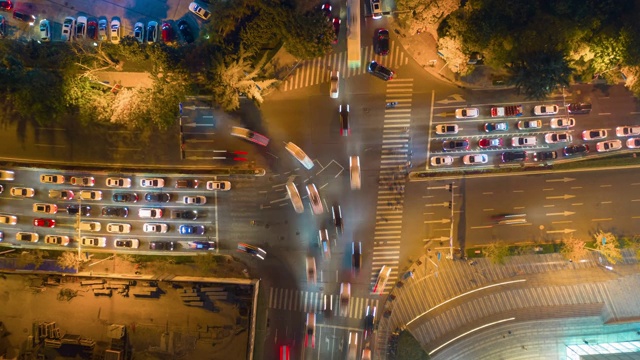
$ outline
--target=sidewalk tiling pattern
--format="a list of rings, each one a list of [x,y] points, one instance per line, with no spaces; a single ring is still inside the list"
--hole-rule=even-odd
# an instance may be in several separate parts
[[[346,78],[367,73],[367,66],[373,60],[395,71],[399,67],[408,64],[409,58],[400,45],[394,41],[390,41],[390,56],[382,56],[375,54],[373,46],[369,46],[361,48],[361,66],[358,68],[349,68],[347,65],[347,51],[340,52],[331,54],[301,63],[296,69],[284,82],[281,91],[288,91],[316,85],[329,82],[331,70],[335,69],[339,70],[341,78]],[[393,82],[398,81],[394,78]]]
[[[276,309],[303,312],[311,312],[318,313],[323,311],[323,303],[324,293],[280,288],[269,288],[269,309]],[[351,297],[349,303],[349,309],[347,315],[348,318],[361,319],[365,317],[366,306],[378,306],[379,299],[372,299],[356,297]],[[339,294],[326,294],[329,300],[332,304],[333,316],[340,316]]]
[[[413,79],[396,79],[388,83],[386,93],[386,102],[398,102],[394,108],[386,109],[383,127],[381,161],[377,197],[371,282],[374,284],[383,265],[392,269],[383,293],[387,293],[394,286],[398,276],[398,266],[403,218],[404,188],[411,157],[410,131]]]

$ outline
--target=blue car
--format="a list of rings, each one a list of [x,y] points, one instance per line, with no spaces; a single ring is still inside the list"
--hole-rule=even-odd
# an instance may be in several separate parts
[[[203,235],[205,232],[205,227],[201,225],[180,225],[179,230],[180,234],[187,235]]]

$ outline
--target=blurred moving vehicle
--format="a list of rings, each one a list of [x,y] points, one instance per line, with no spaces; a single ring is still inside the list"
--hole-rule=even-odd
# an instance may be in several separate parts
[[[299,193],[296,186],[293,182],[294,181],[290,181],[288,182],[287,182],[285,187],[289,198],[290,199],[296,213],[303,213],[304,211],[304,207]]]
[[[361,188],[361,178],[360,165],[359,156],[351,156],[349,160],[350,168],[350,185],[352,190],[357,190]]]
[[[319,230],[319,234],[318,243],[321,250],[324,258],[326,259],[330,259],[331,255],[330,245],[330,241],[327,229],[323,229]]]
[[[366,341],[369,336],[373,333],[376,314],[376,310],[377,310],[376,306],[371,307],[370,305],[367,305],[365,313],[364,323],[364,332],[363,337],[365,341]]]
[[[334,224],[336,228],[336,232],[341,235],[342,234],[343,234],[344,227],[342,214],[340,205],[333,205],[332,208],[332,216]]]
[[[324,211],[323,205],[320,197],[316,187],[313,183],[310,183],[306,185],[306,187],[308,195],[311,205],[312,211],[314,215],[321,215]]]
[[[232,127],[231,135],[237,137],[244,139],[262,146],[267,146],[270,140],[266,136],[245,128],[237,127]]]
[[[330,97],[335,99],[339,97],[339,91],[340,75],[338,70],[332,70],[330,77]]]
[[[316,320],[315,313],[311,312],[307,313],[305,333],[305,347],[308,347],[310,344],[312,348],[315,348],[315,330]]]
[[[316,263],[315,258],[307,255],[306,260],[306,266],[307,282],[312,284],[316,284],[317,280]]]
[[[373,293],[375,293],[379,294],[383,292],[390,274],[391,270],[391,268],[385,265],[383,265],[380,271],[375,284],[373,288]]]
[[[256,246],[250,244],[244,243],[238,243],[237,248],[238,251],[247,253],[260,259],[263,260],[266,258],[267,252],[262,249]]]
[[[362,243],[360,242],[352,242],[351,250],[352,248],[351,262],[352,270],[357,273],[360,270],[362,261]]]
[[[348,316],[349,307],[350,299],[351,292],[350,283],[346,282],[342,282],[340,286],[340,312],[341,316]]]
[[[214,242],[204,241],[192,241],[187,243],[190,249],[201,250],[215,250],[216,246]]]
[[[305,152],[292,142],[288,142],[285,146],[285,149],[297,160],[308,170],[312,169],[314,165],[310,158],[309,158]]]

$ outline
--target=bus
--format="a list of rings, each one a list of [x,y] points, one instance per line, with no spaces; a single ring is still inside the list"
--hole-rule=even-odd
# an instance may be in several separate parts
[[[361,49],[360,26],[360,19],[361,17],[360,12],[361,4],[360,0],[347,0],[347,17],[346,21],[347,41],[347,54],[348,66],[351,68],[359,68],[361,65]]]

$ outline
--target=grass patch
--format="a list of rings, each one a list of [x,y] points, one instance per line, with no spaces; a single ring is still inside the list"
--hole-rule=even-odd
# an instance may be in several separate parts
[[[426,352],[422,348],[417,340],[413,336],[410,332],[405,330],[400,333],[397,346],[396,356],[389,356],[388,359],[416,360],[427,360],[430,358]]]

